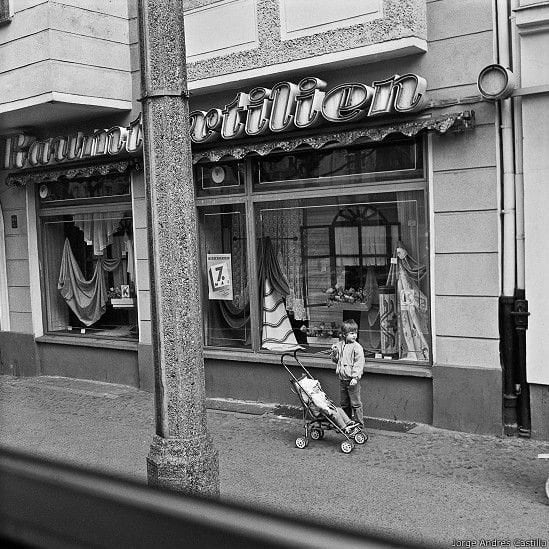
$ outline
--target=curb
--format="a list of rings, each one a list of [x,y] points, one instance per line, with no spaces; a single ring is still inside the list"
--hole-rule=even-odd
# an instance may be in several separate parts
[[[206,408],[208,409],[222,411],[235,412],[256,415],[261,415],[273,413],[277,406],[276,404],[262,403],[254,401],[248,401],[224,398],[206,398]]]
[[[207,409],[221,411],[234,412],[255,415],[271,415],[281,417],[296,419],[302,419],[303,415],[302,408],[297,406],[261,402],[222,398],[206,398],[206,405]],[[406,433],[417,427],[417,423],[395,420],[390,420],[381,418],[365,417],[364,419],[365,427],[369,429],[381,430]]]

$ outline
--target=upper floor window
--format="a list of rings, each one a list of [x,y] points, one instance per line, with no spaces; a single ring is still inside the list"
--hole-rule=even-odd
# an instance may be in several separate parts
[[[0,25],[8,23],[12,20],[11,19],[10,0],[0,0]]]

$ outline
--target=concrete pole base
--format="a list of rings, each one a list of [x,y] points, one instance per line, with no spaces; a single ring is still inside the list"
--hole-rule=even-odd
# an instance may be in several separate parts
[[[219,497],[219,474],[218,455],[209,436],[198,437],[191,439],[165,439],[155,434],[147,458],[147,466],[148,484],[155,487],[197,495],[215,498]]]

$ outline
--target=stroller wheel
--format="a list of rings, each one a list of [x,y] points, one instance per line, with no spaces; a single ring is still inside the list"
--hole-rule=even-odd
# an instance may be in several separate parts
[[[351,441],[346,440],[341,443],[341,451],[344,453],[349,454],[353,449],[353,445]]]
[[[368,435],[362,432],[359,432],[354,435],[354,441],[358,444],[360,445],[365,443],[368,439]]]
[[[319,440],[323,438],[324,438],[324,433],[323,429],[317,428],[312,428],[310,434],[311,439],[315,440]]]
[[[302,437],[298,437],[297,439],[296,437],[295,443],[296,447],[300,449],[304,449],[308,444],[308,442],[306,438]]]

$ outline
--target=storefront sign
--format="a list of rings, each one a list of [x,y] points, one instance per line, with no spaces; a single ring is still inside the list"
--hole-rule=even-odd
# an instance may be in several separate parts
[[[232,270],[231,261],[231,254],[207,254],[208,287],[210,300],[233,300]]]
[[[254,137],[270,132],[278,133],[294,129],[306,129],[314,127],[324,121],[332,123],[345,123],[354,122],[365,117],[373,117],[394,113],[406,113],[420,110],[425,97],[426,80],[414,74],[407,74],[403,76],[395,75],[385,80],[373,82],[371,86],[360,83],[346,83],[325,91],[327,83],[317,78],[308,77],[301,80],[297,85],[290,82],[281,82],[270,88],[256,87],[248,93],[239,92],[231,103],[227,104],[223,109],[213,108],[208,111],[194,111],[190,113],[191,138],[194,143],[207,143],[220,139],[231,140],[247,136]]]
[[[123,152],[132,153],[138,153],[142,147],[143,137],[141,119],[141,114],[137,119],[130,123],[128,127],[117,126],[107,129],[100,129],[86,134],[80,131],[75,134],[59,136],[44,139],[40,139],[24,134],[15,135],[2,138],[3,155],[2,164],[3,169],[20,169],[64,163],[80,159],[94,158],[104,156],[115,156]]]

